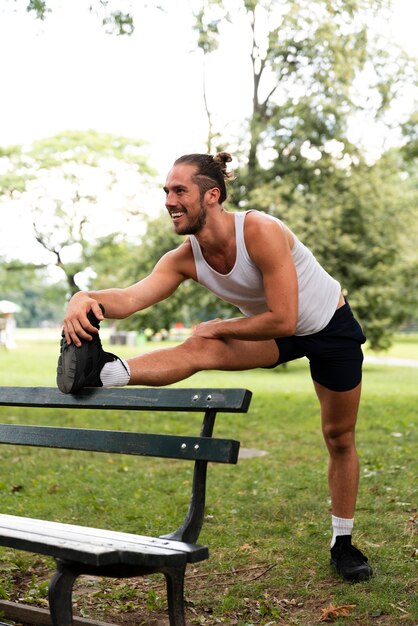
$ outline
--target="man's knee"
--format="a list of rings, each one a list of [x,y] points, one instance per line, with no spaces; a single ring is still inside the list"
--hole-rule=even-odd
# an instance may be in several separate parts
[[[330,423],[323,427],[323,435],[327,446],[330,451],[339,454],[343,454],[354,449],[355,449],[355,430],[354,425],[346,425]]]
[[[225,355],[226,345],[224,341],[220,339],[215,339],[197,336],[192,335],[183,342],[182,346],[186,354],[194,360],[198,359],[206,362],[211,359],[222,360]]]
[[[184,348],[191,352],[199,352],[204,349],[211,349],[211,344],[213,345],[218,342],[215,340],[202,337],[196,335],[192,335],[186,339],[182,344]]]

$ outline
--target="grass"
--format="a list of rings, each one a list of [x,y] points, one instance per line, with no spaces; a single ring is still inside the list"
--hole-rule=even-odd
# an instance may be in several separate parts
[[[236,467],[214,466],[209,469],[207,519],[199,540],[210,547],[211,559],[189,569],[186,584],[188,624],[270,625],[315,625],[329,606],[346,607],[347,615],[333,618],[334,624],[366,626],[418,625],[417,584],[417,402],[418,398],[417,369],[374,365],[365,365],[364,390],[357,434],[362,470],[355,529],[356,543],[369,557],[376,574],[370,582],[352,586],[336,577],[328,565],[330,530],[329,500],[326,481],[327,454],[320,434],[318,410],[305,360],[280,369],[233,373],[201,373],[177,386],[249,387],[255,395],[248,415],[227,415],[220,417],[215,433],[240,439],[242,447],[265,450],[268,455],[242,460]],[[57,459],[45,450],[0,448],[2,511],[146,533],[168,532],[180,518],[190,479],[188,465],[121,457],[65,452]],[[158,576],[143,580],[114,581],[82,578],[76,587],[77,610],[79,614],[130,626],[157,623],[151,620],[164,614],[165,596],[164,583]],[[120,411],[111,414],[94,411],[42,411],[1,408],[1,421],[24,421],[84,426],[148,430],[155,428],[176,431],[180,418],[194,434],[200,419],[190,414],[163,419],[152,416],[138,426],[138,415]],[[0,351],[0,370],[2,385],[54,385],[57,350],[55,342],[22,340],[15,351]],[[52,563],[33,555],[3,549],[0,570],[0,596],[46,606],[46,582]],[[418,338],[411,338],[411,344],[397,342],[391,355],[409,359],[417,355]],[[121,347],[117,353],[129,357],[137,348]]]

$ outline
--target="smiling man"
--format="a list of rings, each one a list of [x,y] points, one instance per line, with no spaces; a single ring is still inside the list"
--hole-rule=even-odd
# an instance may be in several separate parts
[[[339,283],[326,272],[311,253],[287,226],[278,219],[257,211],[229,212],[222,207],[227,196],[226,183],[232,176],[226,169],[232,157],[225,152],[215,156],[203,154],[185,155],[176,160],[165,182],[166,207],[177,235],[189,235],[183,243],[163,256],[149,275],[128,288],[78,292],[71,298],[65,315],[57,373],[58,388],[65,393],[76,393],[83,387],[135,385],[158,386],[172,384],[203,370],[244,370],[262,367],[269,368],[306,356],[309,360],[313,383],[321,408],[322,430],[329,453],[329,483],[332,502],[332,518],[331,563],[346,580],[367,580],[373,574],[366,557],[350,543],[358,485],[359,467],[354,435],[361,390],[363,333],[342,293]],[[241,315],[227,319],[215,319],[197,325],[188,339],[180,345],[155,351],[125,360],[103,350],[98,333],[100,322],[103,318],[122,319],[168,298],[187,278],[199,282],[222,299],[236,306]]]

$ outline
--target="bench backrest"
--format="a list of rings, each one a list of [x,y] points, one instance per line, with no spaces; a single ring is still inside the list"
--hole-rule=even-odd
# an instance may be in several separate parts
[[[199,412],[204,414],[199,436],[193,437],[187,436],[107,430],[10,424],[0,424],[0,444],[9,444],[115,453],[192,460],[195,464],[189,509],[181,528],[167,535],[172,539],[194,543],[197,539],[203,522],[205,502],[206,470],[208,462],[237,463],[240,442],[230,439],[221,439],[212,437],[217,412],[240,413],[247,412],[252,393],[245,389],[116,388],[108,389],[85,389],[77,395],[62,394],[57,388],[37,387],[0,387],[0,406],[16,406],[25,407],[93,409],[110,410]]]

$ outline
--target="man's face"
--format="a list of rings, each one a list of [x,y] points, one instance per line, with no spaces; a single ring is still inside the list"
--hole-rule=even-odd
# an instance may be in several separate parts
[[[207,211],[205,204],[201,197],[199,186],[192,180],[192,176],[196,173],[196,166],[188,164],[178,164],[173,167],[168,174],[164,190],[166,194],[166,200],[165,205],[171,217],[175,231],[178,235],[184,235],[197,234],[204,225],[206,221]]]

